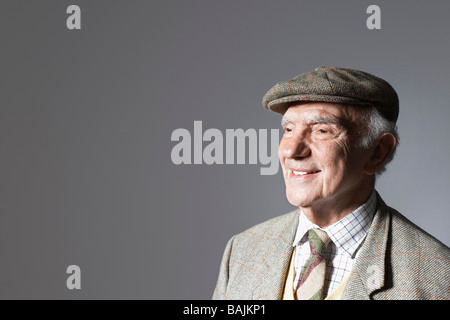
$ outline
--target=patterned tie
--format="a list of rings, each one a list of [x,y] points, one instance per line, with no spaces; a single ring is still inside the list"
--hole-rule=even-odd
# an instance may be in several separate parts
[[[325,231],[318,229],[310,229],[308,232],[309,242],[311,251],[311,255],[307,261],[304,270],[300,276],[300,280],[299,285],[296,291],[296,298],[299,300],[323,300],[323,291],[326,269],[326,262],[324,256],[325,250],[330,241],[330,239]]]

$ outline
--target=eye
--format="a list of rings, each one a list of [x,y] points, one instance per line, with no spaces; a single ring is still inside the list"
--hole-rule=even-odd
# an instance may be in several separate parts
[[[321,137],[325,138],[326,137],[331,137],[335,132],[334,128],[332,126],[325,124],[319,124],[314,127],[314,134]]]

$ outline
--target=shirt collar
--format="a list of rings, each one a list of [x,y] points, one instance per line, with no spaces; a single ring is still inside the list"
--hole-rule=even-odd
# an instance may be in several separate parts
[[[376,193],[374,189],[366,202],[358,208],[337,222],[325,228],[321,228],[313,223],[299,210],[299,221],[296,235],[294,241],[293,246],[296,246],[307,241],[307,231],[312,228],[318,228],[324,230],[338,248],[342,249],[349,255],[353,257],[361,244],[369,229],[373,217],[375,213],[377,202]]]

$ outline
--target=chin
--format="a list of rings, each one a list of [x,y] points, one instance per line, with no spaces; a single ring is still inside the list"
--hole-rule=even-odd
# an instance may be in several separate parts
[[[294,194],[290,194],[288,191],[287,194],[286,194],[288,202],[292,205],[298,207],[306,207],[310,205],[314,201],[311,198],[304,195]]]

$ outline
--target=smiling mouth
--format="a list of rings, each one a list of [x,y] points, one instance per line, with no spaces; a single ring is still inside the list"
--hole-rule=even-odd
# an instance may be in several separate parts
[[[293,175],[298,176],[305,176],[315,174],[319,172],[320,172],[320,170],[318,171],[298,171],[292,170]]]

